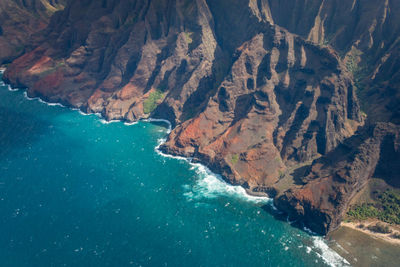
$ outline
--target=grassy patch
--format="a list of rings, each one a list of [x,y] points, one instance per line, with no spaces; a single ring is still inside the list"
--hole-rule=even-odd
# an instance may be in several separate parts
[[[193,33],[194,32],[184,32],[185,39],[188,44],[191,44],[193,41],[193,37],[192,39]]]
[[[369,218],[375,218],[387,223],[394,224],[400,224],[400,194],[392,191],[387,191],[380,195],[375,204],[369,203],[365,203],[360,205],[356,205],[351,208],[347,213],[349,219],[358,220],[365,220]]]
[[[158,105],[158,101],[164,97],[164,93],[161,90],[157,89],[155,91],[151,92],[148,98],[144,101],[143,106],[143,112],[146,114],[148,114],[154,111]]]
[[[239,159],[239,155],[238,154],[234,154],[233,156],[232,154],[231,160],[232,164],[236,164],[237,163]]]

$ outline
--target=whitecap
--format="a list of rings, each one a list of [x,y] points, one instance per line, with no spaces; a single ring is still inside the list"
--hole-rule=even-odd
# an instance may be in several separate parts
[[[259,203],[272,203],[272,199],[267,197],[253,196],[247,194],[246,190],[241,186],[237,186],[229,184],[223,180],[221,176],[214,173],[207,167],[199,163],[193,163],[191,158],[187,158],[179,156],[174,156],[164,153],[159,149],[162,144],[166,142],[166,138],[159,140],[158,144],[155,149],[158,154],[164,157],[173,158],[179,160],[187,161],[195,171],[198,177],[195,184],[187,190],[189,191],[183,194],[190,199],[188,200],[200,200],[204,198],[216,198],[222,196],[228,196],[242,199],[248,201]]]
[[[49,102],[45,101],[38,97],[34,99],[37,99],[40,103],[45,104],[49,106],[58,106],[64,108],[65,108],[67,107],[61,104],[62,103],[54,102]]]
[[[44,104],[48,105],[49,106],[58,106],[64,108],[66,108],[66,106],[65,106],[60,103],[51,102],[47,102],[43,100],[39,97],[29,97],[27,93],[27,91],[23,91],[25,92],[23,94],[26,99],[30,101],[35,100],[36,100],[41,103]],[[19,89],[15,89],[14,91],[18,90]]]
[[[7,83],[7,89],[12,92],[18,91],[20,89],[18,88],[13,88],[9,85]],[[5,85],[6,85],[4,82],[2,83]]]
[[[128,126],[132,126],[138,124],[138,122],[136,121],[132,122],[124,122],[124,125]]]
[[[27,91],[23,91],[25,92],[23,94],[26,99],[30,101],[38,99],[36,97],[34,98],[28,96]]]
[[[79,112],[79,114],[83,116],[88,116],[93,114],[83,112],[83,111],[79,109],[75,109]]]
[[[100,119],[100,122],[103,124],[109,124],[113,123],[120,122],[120,120],[110,120],[108,121],[104,119]]]
[[[314,250],[313,250],[317,255],[320,258],[327,264],[330,266],[334,267],[341,266],[351,266],[350,263],[336,252],[330,248],[326,242],[322,237],[314,236],[312,238],[313,240]]]
[[[167,124],[168,126],[167,134],[169,134],[172,130],[172,125],[170,121],[164,119],[160,119],[148,118],[149,119],[144,119],[141,121],[148,122],[162,122]]]

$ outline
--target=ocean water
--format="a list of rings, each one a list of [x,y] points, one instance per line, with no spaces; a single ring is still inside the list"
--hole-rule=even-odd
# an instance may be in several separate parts
[[[23,91],[10,91],[8,86],[0,83],[0,266],[231,266],[347,266],[346,261],[330,249],[322,238],[314,236],[291,226],[288,222],[276,219],[270,199],[247,196],[242,188],[228,185],[201,165],[191,163],[183,159],[164,156],[155,149],[168,133],[167,124],[144,122],[128,125],[121,122],[105,123],[95,115],[84,116],[79,112],[59,106],[50,106],[40,101],[27,99]]]

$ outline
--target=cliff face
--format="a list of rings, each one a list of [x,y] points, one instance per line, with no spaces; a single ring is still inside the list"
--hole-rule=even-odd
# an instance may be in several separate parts
[[[191,157],[205,164],[232,183],[241,185],[254,192],[264,192],[277,197],[277,203],[291,215],[306,218],[310,216],[322,219],[305,221],[315,231],[325,233],[337,225],[348,201],[370,176],[369,172],[352,173],[349,177],[354,185],[338,186],[334,177],[317,173],[318,160],[325,161],[340,148],[339,144],[352,137],[363,121],[356,96],[354,79],[346,64],[347,58],[342,56],[333,48],[316,44],[314,37],[307,40],[280,27],[279,23],[296,32],[296,25],[282,19],[278,24],[279,17],[289,17],[275,1],[223,0],[214,1],[112,0],[73,0],[60,12],[54,14],[48,27],[37,35],[34,48],[17,59],[8,67],[4,78],[14,86],[27,87],[29,96],[39,96],[48,101],[57,102],[76,107],[88,112],[99,112],[108,119],[120,119],[130,121],[151,117],[169,119],[175,127],[162,149],[169,153]],[[292,173],[316,159],[311,165],[315,172],[299,184],[293,178]],[[340,190],[343,197],[314,201],[324,193],[318,190],[328,184],[331,194]],[[329,166],[335,170],[355,165],[346,157],[350,150],[341,151],[346,163]],[[306,7],[310,2],[288,1],[287,5],[295,3]],[[311,12],[315,7],[305,9]],[[305,36],[306,32],[297,32]],[[308,194],[309,199],[302,197]]]
[[[354,195],[365,186],[368,180],[375,172],[381,168],[388,168],[391,173],[394,177],[391,178],[398,181],[398,177],[400,153],[400,126],[389,123],[380,123],[367,126],[323,157],[316,160],[310,165],[301,180],[300,185],[287,191],[276,200],[276,203],[279,208],[286,211],[292,218],[303,220],[310,228],[319,233],[325,233],[338,227],[349,202]]]
[[[6,63],[10,62],[30,49],[35,42],[32,36],[45,28],[48,24],[52,14],[57,11],[63,9],[66,1],[64,0],[1,0],[0,5],[0,65]]]
[[[356,0],[352,1],[334,0],[319,0],[315,1],[297,0],[270,0],[269,10],[271,10],[272,20],[292,32],[300,35],[306,39],[318,44],[330,45],[341,55],[350,71],[354,74],[354,78],[365,110],[371,120],[400,123],[400,40],[400,25],[399,21],[400,13],[400,2],[388,0]]]

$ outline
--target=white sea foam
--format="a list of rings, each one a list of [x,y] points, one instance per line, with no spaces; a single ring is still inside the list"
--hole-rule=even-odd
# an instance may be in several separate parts
[[[163,119],[158,119],[148,118],[150,119],[145,119],[141,121],[148,122],[162,122],[167,124],[168,126],[167,134],[169,134],[170,133],[172,129],[172,125],[170,121]],[[161,145],[160,143],[159,145]]]
[[[23,94],[26,99],[30,101],[35,100],[38,98],[33,98],[29,97],[26,91],[25,90]]]
[[[236,197],[250,201],[258,203],[266,202],[271,202],[271,199],[266,197],[261,197],[251,196],[247,194],[244,188],[240,186],[234,186],[229,184],[222,180],[221,176],[217,175],[213,173],[205,166],[201,164],[195,163],[191,163],[199,177],[195,184],[189,192],[191,192],[194,199],[209,198],[214,198],[225,195],[228,195],[232,197]]]
[[[16,88],[13,88],[9,85],[7,84],[7,89],[12,92],[18,91],[20,89]],[[6,85],[4,82],[3,81],[3,85]]]
[[[124,122],[124,125],[128,126],[132,126],[138,124],[138,122],[136,121],[134,122]]]
[[[319,236],[308,228],[304,226],[303,230],[311,235],[312,235],[313,244],[313,248],[314,248],[312,251],[316,253],[318,257],[322,259],[324,262],[330,266],[336,267],[339,266],[350,266],[350,263],[336,252],[332,249],[331,249],[323,238]],[[311,252],[311,248],[307,246],[307,253]]]
[[[62,103],[48,102],[43,100],[39,97],[33,97],[33,98],[28,96],[27,91],[24,91],[24,97],[28,100],[33,101],[31,100],[35,100],[43,104],[45,104],[49,106],[57,106],[65,108],[67,107],[61,104]],[[15,89],[14,91],[18,90],[19,89]]]
[[[238,198],[257,203],[272,203],[272,199],[267,197],[263,197],[253,196],[249,195],[242,186],[237,186],[231,185],[224,181],[221,176],[214,173],[205,166],[199,163],[193,163],[191,158],[187,158],[178,156],[173,156],[162,152],[158,149],[167,139],[160,139],[158,145],[155,149],[158,154],[164,157],[173,158],[179,160],[187,161],[192,167],[196,171],[198,178],[195,185],[191,187],[186,185],[185,187],[187,191],[184,195],[190,200],[200,200],[204,198],[215,198],[221,196],[228,196]]]
[[[104,119],[100,119],[100,122],[103,124],[109,124],[118,122],[122,122],[119,120],[110,120],[108,121]]]
[[[65,108],[67,106],[62,105],[61,103],[47,102],[43,100],[40,98],[36,98],[39,102],[45,104],[49,106],[57,106]]]
[[[79,109],[74,109],[78,111],[80,115],[87,116],[91,115],[93,114],[83,112],[83,111]]]
[[[312,237],[313,241],[314,248],[313,250],[317,255],[319,257],[327,264],[330,266],[334,267],[343,266],[351,266],[349,262],[329,247],[325,240],[321,237],[315,236]]]

